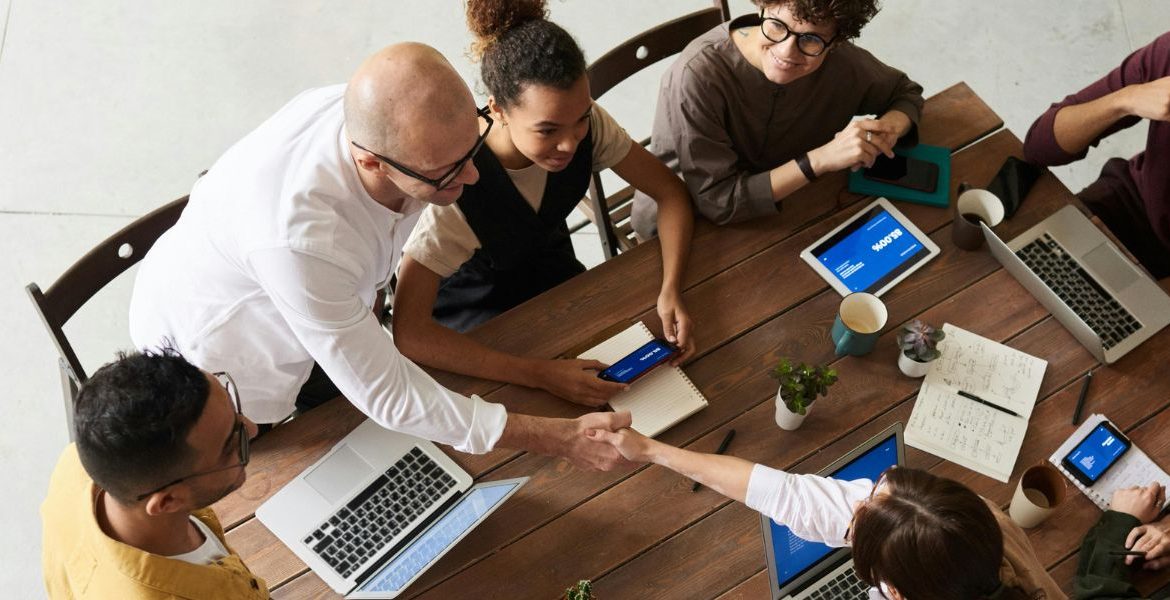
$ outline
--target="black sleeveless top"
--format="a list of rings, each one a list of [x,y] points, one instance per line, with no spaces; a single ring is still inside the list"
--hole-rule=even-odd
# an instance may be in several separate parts
[[[442,280],[433,310],[434,319],[456,331],[465,331],[561,283],[586,270],[575,256],[565,219],[586,194],[592,171],[593,142],[591,130],[579,144],[571,161],[561,172],[549,173],[539,210],[535,212],[518,190],[490,148],[484,146],[473,160],[481,176],[476,184],[466,187],[457,203],[482,246],[454,274]]]

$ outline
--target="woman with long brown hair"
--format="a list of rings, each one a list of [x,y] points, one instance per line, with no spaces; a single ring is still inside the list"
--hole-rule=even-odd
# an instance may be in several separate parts
[[[801,538],[835,547],[850,546],[858,578],[872,587],[869,597],[893,600],[1055,600],[1067,597],[1039,561],[1025,533],[998,508],[958,482],[916,469],[895,466],[876,480],[845,481],[813,475],[792,474],[734,457],[689,451],[658,442],[627,428],[614,432],[592,429],[587,436],[613,445],[628,461],[656,463],[690,478],[791,528]],[[1157,485],[1116,494],[1102,522],[1123,512],[1121,523],[1133,525],[1154,520],[1165,497]],[[1094,590],[1078,598],[1126,598],[1127,584],[1105,567],[1124,567],[1124,558],[1112,556],[1113,564],[1092,569],[1099,573]],[[1124,547],[1127,531],[1114,528],[1102,537],[1101,554]],[[1153,549],[1158,543],[1156,535],[1142,549]],[[1086,568],[1078,572],[1078,583],[1085,582]],[[1138,529],[1129,537],[1138,538]]]

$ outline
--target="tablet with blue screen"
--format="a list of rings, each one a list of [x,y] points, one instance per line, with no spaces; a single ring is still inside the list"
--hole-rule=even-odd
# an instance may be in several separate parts
[[[885,198],[879,198],[803,251],[800,256],[842,296],[857,292],[866,292],[879,296],[939,254],[939,248]]]

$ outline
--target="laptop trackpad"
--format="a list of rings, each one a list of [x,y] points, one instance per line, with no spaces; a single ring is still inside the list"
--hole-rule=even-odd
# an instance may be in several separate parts
[[[305,481],[331,504],[335,504],[345,497],[357,484],[365,480],[366,476],[374,469],[347,445],[343,445],[324,462],[305,475]]]
[[[1079,259],[1103,285],[1115,292],[1120,292],[1140,277],[1135,268],[1107,243],[1102,243]]]

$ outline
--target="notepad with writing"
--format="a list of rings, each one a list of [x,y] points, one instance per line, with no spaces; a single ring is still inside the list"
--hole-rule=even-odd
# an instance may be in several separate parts
[[[632,428],[642,434],[654,437],[707,406],[708,402],[682,370],[677,366],[663,365],[631,384],[629,389],[614,396],[608,404],[616,411],[629,411],[632,416]],[[597,360],[611,365],[655,338],[643,323],[638,322],[613,337],[581,354],[579,358]]]
[[[943,327],[946,337],[938,344],[942,356],[933,361],[921,387],[905,432],[905,440],[907,444],[1004,482],[1008,481],[1019,453],[1031,413],[1035,404],[1047,365],[1046,361],[946,323]],[[960,391],[981,398],[982,403],[961,395]]]
[[[1155,480],[1170,489],[1170,476],[1135,445],[1131,445],[1130,449],[1107,471],[1091,486],[1086,486],[1070,474],[1062,464],[1062,459],[1100,423],[1109,419],[1100,414],[1092,414],[1078,428],[1047,460],[1061,472],[1079,489],[1101,509],[1105,511],[1115,490],[1136,486],[1146,487]]]

